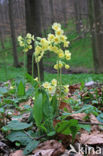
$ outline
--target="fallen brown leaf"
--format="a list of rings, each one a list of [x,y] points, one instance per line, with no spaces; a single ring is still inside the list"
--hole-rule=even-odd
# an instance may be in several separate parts
[[[24,156],[23,151],[22,150],[19,150],[15,151],[15,152],[10,154],[9,156]]]
[[[86,133],[82,134],[81,133],[80,142],[82,144],[94,145],[99,144],[103,144],[103,134],[97,134],[99,133],[95,134],[97,133],[91,134],[86,134],[88,133],[84,134]]]
[[[61,102],[59,108],[62,110],[64,110],[65,107],[69,112],[72,112],[72,110],[69,104],[65,103],[66,102]]]
[[[65,149],[63,145],[57,141],[55,140],[50,140],[46,141],[40,144],[39,145],[36,150],[33,151],[33,154],[36,154],[33,156],[37,156],[38,152],[39,154],[40,152],[41,156],[59,156],[64,153]]]
[[[70,116],[74,119],[82,121],[86,116],[86,114],[84,113],[76,113],[78,114],[73,114]]]

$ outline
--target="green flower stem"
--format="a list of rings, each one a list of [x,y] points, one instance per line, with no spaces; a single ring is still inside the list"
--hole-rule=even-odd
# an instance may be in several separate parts
[[[34,54],[32,54],[32,78],[34,78]]]
[[[59,100],[61,104],[61,95],[62,83],[62,67],[60,70],[60,89]]]
[[[24,76],[26,72],[26,52],[24,52]]]
[[[38,74],[39,83],[41,83],[40,78],[40,73],[39,62],[37,62],[37,66]]]

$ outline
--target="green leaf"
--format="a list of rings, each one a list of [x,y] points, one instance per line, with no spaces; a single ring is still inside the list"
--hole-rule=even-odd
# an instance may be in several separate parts
[[[68,121],[66,120],[64,120],[57,124],[56,129],[57,133],[62,133],[60,134],[68,135],[72,134],[72,138],[73,142],[77,133],[80,128],[79,129],[78,121],[74,119],[72,119]]]
[[[98,115],[97,118],[99,122],[103,123],[103,113],[102,113]]]
[[[56,133],[56,131],[52,131],[48,133],[47,136],[54,136]]]
[[[3,129],[12,130],[21,130],[26,129],[32,126],[32,123],[28,124],[29,123],[20,122],[16,120],[12,120],[14,121],[9,122],[9,124],[3,127]]]
[[[24,96],[25,94],[25,87],[22,81],[21,80],[17,88],[17,95],[20,96]]]
[[[47,91],[42,90],[42,94],[43,98],[42,101],[43,99],[42,103],[43,107],[42,106],[43,110],[43,114],[46,119],[50,117],[52,117],[51,106],[50,107],[49,97],[47,93],[45,92]]]
[[[69,121],[64,120],[64,121],[59,122],[56,126],[56,129],[57,133],[61,133],[67,135],[71,134],[71,131],[69,125]]]
[[[0,108],[0,113],[4,113],[5,112],[4,108]]]
[[[28,136],[28,135],[21,131],[15,131],[17,132],[12,132],[7,136],[8,140],[10,140],[12,142],[19,142],[20,144],[25,146],[29,144],[27,143],[29,143],[33,140],[29,137]]]
[[[51,105],[53,110],[53,114],[56,115],[58,109],[58,105],[57,96],[55,94],[52,98]]]
[[[0,87],[0,97],[4,96],[2,95],[5,94],[8,92],[7,88],[3,87]]]
[[[42,104],[43,96],[42,98],[42,93],[41,93],[38,91],[35,96],[35,101],[33,109],[33,116],[38,127],[40,125],[43,119],[43,110],[42,106],[43,108]]]
[[[91,126],[89,125],[79,124],[79,127],[84,129],[89,132],[90,132],[91,128]]]
[[[26,147],[24,150],[24,154],[26,155],[30,153],[34,150],[35,150],[38,145],[40,142],[35,140],[32,140]]]

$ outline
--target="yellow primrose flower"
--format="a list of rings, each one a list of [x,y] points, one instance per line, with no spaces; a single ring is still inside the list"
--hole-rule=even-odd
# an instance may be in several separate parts
[[[69,50],[65,50],[65,54],[66,60],[70,60],[71,58],[71,52],[70,54]]]
[[[48,88],[48,92],[51,94],[55,93],[55,87],[50,85]]]
[[[32,35],[29,33],[27,33],[26,37],[28,38],[32,38]]]
[[[48,88],[50,87],[50,83],[49,82],[45,82],[45,84],[44,82],[42,86],[47,89]]]
[[[64,54],[65,53],[61,52],[57,55],[59,55],[59,58],[63,58],[64,56]]]
[[[69,47],[70,42],[69,41],[65,41],[64,44],[64,45],[65,48]]]
[[[35,51],[35,56],[38,56],[42,50],[43,49],[39,46],[36,46]]]
[[[54,69],[58,70],[58,64],[55,64],[54,67]]]
[[[52,41],[50,42],[54,41],[55,36],[52,34],[48,34],[48,41]]]
[[[40,42],[43,50],[47,50],[49,45],[49,42],[44,38],[42,38]]]
[[[65,35],[61,35],[63,36],[60,36],[60,38],[62,42],[66,42],[67,38]]]
[[[31,42],[31,39],[27,39],[27,43],[30,44],[31,44],[32,40]]]
[[[33,34],[31,38],[34,42],[35,38],[34,40],[34,36]]]
[[[19,43],[21,47],[24,47],[24,43],[25,42],[21,41]]]
[[[38,78],[37,76],[34,80],[38,82]]]
[[[59,36],[60,36],[65,32],[63,30],[59,29],[56,31],[56,35]]]
[[[23,40],[22,36],[19,36],[18,39],[19,42]]]
[[[68,69],[70,68],[70,66],[66,64],[65,63],[65,68]]]
[[[28,45],[28,48],[31,49],[32,49],[32,45]]]
[[[57,35],[54,39],[54,41],[56,44],[60,43],[60,39]]]
[[[57,80],[55,79],[54,78],[51,82],[53,86],[57,86]]]
[[[60,70],[63,66],[63,65],[60,61],[59,66]]]
[[[52,29],[56,31],[60,29],[61,27],[62,26],[58,23],[55,23],[52,25]]]
[[[36,62],[40,62],[40,61],[42,57],[40,56],[39,56],[35,58]]]
[[[26,48],[22,51],[27,52],[28,52],[28,48]]]
[[[69,85],[65,85],[64,88],[64,92],[67,93],[69,92]]]

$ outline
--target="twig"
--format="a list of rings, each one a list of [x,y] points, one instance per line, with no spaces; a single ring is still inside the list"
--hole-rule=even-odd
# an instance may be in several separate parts
[[[103,123],[96,123],[84,122],[79,122],[81,121],[77,122],[80,124],[89,125],[103,125]]]

